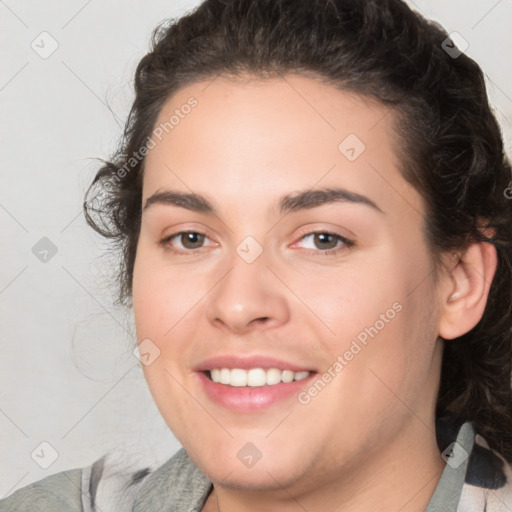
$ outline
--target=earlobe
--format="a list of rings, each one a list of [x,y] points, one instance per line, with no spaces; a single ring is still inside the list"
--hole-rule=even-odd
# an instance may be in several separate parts
[[[445,339],[452,339],[462,336],[476,326],[482,317],[486,306],[490,288],[497,266],[497,255],[495,247],[488,243],[473,243],[450,271],[451,287],[445,286],[442,292],[439,322],[439,336]]]

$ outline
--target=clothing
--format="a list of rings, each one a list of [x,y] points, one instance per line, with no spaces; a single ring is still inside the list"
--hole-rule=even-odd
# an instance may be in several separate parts
[[[184,449],[181,449],[155,472],[148,468],[121,471],[111,456],[106,455],[88,467],[66,471],[48,477],[19,490],[0,502],[0,512],[200,512],[213,486],[190,459]],[[438,445],[444,448],[443,455],[447,463],[425,512],[512,512],[512,468],[498,453],[492,450],[481,436],[475,434],[472,424],[467,421],[457,430],[447,424],[437,424]]]

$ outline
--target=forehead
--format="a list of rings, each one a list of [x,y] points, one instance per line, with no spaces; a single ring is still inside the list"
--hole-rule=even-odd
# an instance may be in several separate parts
[[[233,79],[222,76],[189,85],[177,91],[162,108],[153,132],[154,147],[147,155],[144,180],[144,198],[165,187],[197,192],[207,196],[232,196],[235,190],[248,206],[253,200],[255,206],[271,199],[270,190],[286,192],[307,187],[342,186],[354,192],[370,196],[382,209],[421,210],[421,197],[401,176],[393,124],[396,113],[375,100],[345,90],[341,90],[314,78],[291,74],[271,79]]]

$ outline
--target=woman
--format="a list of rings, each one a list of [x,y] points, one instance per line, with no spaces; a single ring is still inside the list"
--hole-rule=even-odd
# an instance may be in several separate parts
[[[511,169],[496,121],[488,105],[482,72],[476,63],[459,51],[443,29],[419,16],[398,0],[207,0],[194,12],[159,28],[152,51],[139,63],[135,79],[136,96],[120,150],[98,172],[85,203],[86,218],[98,232],[117,241],[123,255],[120,269],[121,299],[133,306],[143,370],[155,403],[183,448],[159,469],[113,473],[108,456],[87,468],[60,473],[18,491],[1,503],[0,510],[269,511],[453,511],[512,510],[511,367],[512,226]]]

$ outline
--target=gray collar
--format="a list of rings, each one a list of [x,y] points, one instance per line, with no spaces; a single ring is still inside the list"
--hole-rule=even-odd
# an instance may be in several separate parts
[[[464,483],[469,459],[473,448],[475,437],[475,433],[471,422],[466,422],[461,427],[457,435],[456,441],[450,444],[443,453],[444,457],[447,462],[437,486],[424,512],[456,512]]]
[[[211,483],[190,459],[184,449],[182,448],[170,459],[153,473],[148,476],[138,494],[132,512],[172,512],[195,511],[200,512],[212,488]]]

